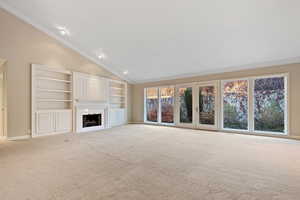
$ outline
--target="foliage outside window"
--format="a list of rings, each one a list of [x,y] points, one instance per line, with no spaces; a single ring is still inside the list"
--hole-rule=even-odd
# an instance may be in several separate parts
[[[183,123],[192,123],[193,121],[193,100],[192,88],[190,87],[186,88],[179,88],[179,95],[180,103],[179,101],[180,107],[180,122]]]
[[[285,99],[285,77],[274,77],[272,78],[260,78],[255,80],[254,85],[254,127],[255,131],[276,132],[283,133],[285,130],[285,108],[286,104]]]
[[[174,123],[174,88],[160,88],[160,92],[161,110],[161,122],[164,123]]]
[[[158,88],[147,88],[146,91],[146,113],[147,121],[152,122],[158,122],[158,109],[159,105],[158,92]]]
[[[248,81],[246,80],[238,80],[234,81],[226,81],[223,86],[224,86],[223,101],[223,128],[231,129],[248,130]]]
[[[200,87],[199,90],[199,123],[201,124],[210,125],[214,125],[215,123],[215,90],[214,86],[209,86],[205,87]]]

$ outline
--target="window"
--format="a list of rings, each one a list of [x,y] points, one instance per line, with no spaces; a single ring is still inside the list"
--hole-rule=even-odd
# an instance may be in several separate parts
[[[223,89],[224,87],[223,94],[223,128],[227,129],[248,130],[248,80],[236,80],[232,81],[227,81],[223,82]]]
[[[199,122],[200,124],[209,125],[215,125],[215,87],[213,86],[207,86],[205,87],[200,87],[199,90]]]
[[[158,88],[147,88],[146,91],[146,106],[146,121],[151,122],[158,122],[158,115],[159,103],[158,92]]]
[[[174,88],[160,88],[160,92],[161,112],[161,122],[164,123],[174,123]]]
[[[174,122],[174,115],[175,91],[174,87],[162,87],[158,88],[146,88],[145,91],[145,121],[147,122],[160,123],[169,124],[173,124]]]
[[[282,77],[258,78],[254,80],[254,92],[253,96],[254,100],[254,131],[270,132],[279,133],[284,133],[286,129],[286,122],[285,118],[286,108],[286,90],[285,77],[281,76]]]
[[[222,81],[220,85],[218,81],[198,83],[188,83],[174,87],[167,87],[145,88],[145,122],[183,126],[188,127],[222,129],[232,131],[241,131],[250,133],[267,134],[288,134],[288,75],[283,74],[264,77],[253,77]],[[219,101],[219,93],[221,96],[221,101]]]
[[[193,121],[193,98],[192,87],[186,87],[184,88],[179,88],[179,95],[180,103],[179,101],[180,109],[180,123],[192,123]]]

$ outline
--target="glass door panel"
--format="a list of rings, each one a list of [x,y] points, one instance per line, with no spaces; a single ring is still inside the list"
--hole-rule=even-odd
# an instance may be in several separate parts
[[[179,87],[181,88],[178,88],[179,106],[178,104],[179,110],[179,125],[188,126],[192,126],[193,124],[193,87]]]
[[[146,121],[149,122],[158,122],[158,119],[159,103],[158,88],[147,88],[146,91]]]
[[[160,93],[161,109],[161,123],[166,123],[171,124],[169,123],[174,123],[174,88],[160,88]]]
[[[248,80],[234,80],[230,81],[227,81],[223,82],[223,111],[222,109],[223,115],[223,128],[225,129],[248,130]]]
[[[200,124],[209,125],[215,125],[215,87],[213,86],[208,86],[204,87],[199,87],[199,122]]]
[[[209,83],[205,84],[201,84],[197,86],[197,101],[198,105],[196,105],[197,117],[197,127],[201,129],[201,128],[206,129],[217,129],[217,111],[216,113],[217,108],[216,104],[217,100],[217,85],[218,84],[214,83],[207,84]]]

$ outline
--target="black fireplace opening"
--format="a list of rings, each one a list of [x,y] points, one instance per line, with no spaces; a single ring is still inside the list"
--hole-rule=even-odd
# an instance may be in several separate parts
[[[100,126],[102,125],[102,115],[100,114],[86,114],[88,115],[83,115],[83,128],[89,127]]]

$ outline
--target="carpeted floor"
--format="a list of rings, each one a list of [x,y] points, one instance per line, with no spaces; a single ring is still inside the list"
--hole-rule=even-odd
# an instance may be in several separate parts
[[[0,142],[0,200],[69,200],[189,200],[300,200],[300,141],[262,137],[209,132],[194,130],[142,125],[129,125],[99,132],[92,133],[59,135],[15,142]]]

